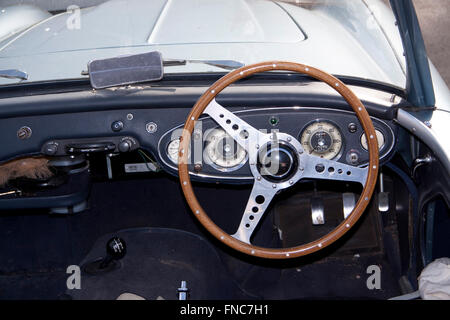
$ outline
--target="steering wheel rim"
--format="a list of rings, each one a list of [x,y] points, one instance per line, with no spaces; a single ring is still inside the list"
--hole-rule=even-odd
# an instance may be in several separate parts
[[[214,83],[198,100],[187,117],[180,139],[178,168],[180,181],[183,193],[194,215],[198,220],[213,236],[226,245],[247,255],[271,259],[288,259],[303,256],[325,248],[340,238],[354,226],[361,216],[369,203],[376,185],[378,173],[379,156],[375,130],[371,119],[364,106],[357,96],[340,80],[329,74],[313,67],[297,63],[278,61],[269,61],[242,67],[227,74]],[[274,70],[290,71],[308,75],[327,84],[340,94],[352,108],[362,126],[367,137],[369,160],[366,177],[362,193],[351,213],[334,229],[323,237],[305,244],[288,248],[267,248],[254,245],[240,240],[224,231],[211,220],[198,201],[193,190],[189,175],[188,164],[188,153],[183,150],[188,150],[195,123],[208,106],[215,101],[215,97],[228,86],[237,81],[254,74]]]

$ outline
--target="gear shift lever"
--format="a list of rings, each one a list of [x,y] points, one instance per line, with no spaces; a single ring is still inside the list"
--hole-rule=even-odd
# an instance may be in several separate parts
[[[117,261],[123,258],[126,254],[126,244],[124,240],[118,237],[114,237],[107,241],[106,247],[106,251],[107,255],[103,258],[95,260],[86,264],[83,269],[87,273],[92,274],[96,274],[108,272],[117,269],[118,265]]]
[[[113,261],[117,261],[123,258],[126,254],[126,245],[124,240],[120,238],[116,237],[112,237],[107,243],[106,246],[107,255],[102,261],[100,264],[100,269],[104,269],[108,267]]]

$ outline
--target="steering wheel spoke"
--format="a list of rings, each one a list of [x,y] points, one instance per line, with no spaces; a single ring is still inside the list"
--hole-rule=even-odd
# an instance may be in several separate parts
[[[307,165],[301,178],[308,178],[328,180],[333,180],[353,182],[357,182],[364,186],[366,181],[368,172],[368,168],[362,168],[349,165],[335,161],[321,158],[320,157],[308,155],[306,159]]]
[[[250,244],[250,239],[269,205],[276,193],[278,189],[270,188],[257,180],[255,180],[252,190],[243,215],[239,226],[235,234],[232,235],[234,238],[246,243]]]
[[[219,124],[238,144],[248,152],[251,153],[255,151],[257,145],[261,145],[270,139],[268,135],[259,131],[237,116],[233,113],[229,111],[221,105],[214,99],[213,99],[206,108],[203,113],[207,114]]]

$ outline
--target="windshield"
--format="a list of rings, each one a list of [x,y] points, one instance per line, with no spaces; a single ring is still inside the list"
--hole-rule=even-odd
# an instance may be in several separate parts
[[[387,2],[379,0],[303,0],[281,1],[251,0],[93,0],[80,1],[80,6],[74,4],[64,8],[55,1],[29,1],[32,5],[24,5],[27,1],[7,0],[8,6],[0,7],[0,84],[80,78],[89,61],[122,55],[142,53],[156,50],[161,52],[163,59],[186,59],[188,64],[165,67],[165,73],[225,72],[223,68],[209,64],[192,63],[188,60],[233,60],[246,65],[269,60],[280,60],[297,62],[313,66],[332,74],[349,76],[378,81],[404,88],[406,79],[402,44],[392,11]]]

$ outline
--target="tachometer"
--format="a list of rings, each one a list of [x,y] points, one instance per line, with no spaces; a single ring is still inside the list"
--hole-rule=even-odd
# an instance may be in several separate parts
[[[343,143],[341,134],[338,128],[330,122],[326,121],[317,121],[308,125],[301,133],[300,142],[307,153],[327,159],[332,159],[338,156],[342,148]]]
[[[205,139],[206,143],[204,151],[204,159],[206,163],[221,171],[232,171],[241,167],[247,161],[247,152],[229,135],[222,129],[214,129],[208,133]]]

